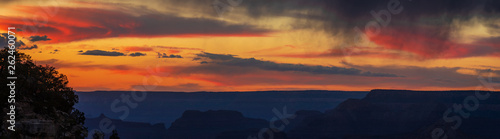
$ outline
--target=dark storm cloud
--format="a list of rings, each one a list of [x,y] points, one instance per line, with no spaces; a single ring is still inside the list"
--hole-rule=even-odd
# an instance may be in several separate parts
[[[417,55],[424,59],[433,58],[455,58],[471,56],[476,56],[492,46],[481,46],[482,48],[473,48],[452,42],[451,38],[453,31],[457,28],[456,22],[463,22],[478,18],[482,23],[495,22],[493,19],[498,19],[500,10],[500,1],[494,0],[441,0],[437,1],[425,0],[423,1],[411,0],[244,0],[241,4],[234,6],[228,6],[231,8],[245,9],[241,14],[254,18],[256,20],[282,16],[295,18],[297,22],[292,23],[290,26],[296,29],[312,29],[326,33],[339,38],[348,45],[353,45],[357,40],[353,39],[360,33],[370,31],[365,28],[368,23],[373,22],[380,26],[380,33],[374,37],[366,38],[370,40],[376,40],[375,44],[379,45],[384,48],[393,50],[406,51]],[[213,7],[206,6],[214,2],[210,0],[173,0],[169,3],[205,10],[198,10],[204,12],[211,11],[212,16],[217,16]],[[489,25],[490,31],[500,32],[498,25],[493,23]],[[225,13],[226,14],[236,14],[236,9]],[[400,45],[407,41],[411,42],[411,45]],[[484,53],[484,55],[491,55],[491,53]],[[466,52],[457,51],[466,49]],[[450,56],[441,56],[450,53]],[[356,27],[360,31],[354,31]],[[333,44],[332,47],[338,47]]]
[[[251,67],[260,69],[264,70],[277,71],[285,71],[302,72],[316,74],[333,74],[348,75],[365,76],[388,77],[398,77],[397,75],[385,73],[374,73],[367,71],[362,71],[358,69],[352,68],[347,68],[331,66],[320,66],[297,64],[279,63],[268,61],[258,60],[254,58],[238,58],[233,55],[229,55],[208,53],[204,52],[206,53],[197,54],[199,60],[203,60],[204,65],[220,65],[225,68],[230,67]],[[223,68],[223,67],[219,67],[219,68]]]
[[[394,14],[390,13],[390,21],[387,27],[399,29],[403,29],[407,32],[412,32],[423,33],[432,38],[436,38],[444,41],[449,38],[451,27],[451,23],[455,20],[467,20],[477,16],[498,18],[497,14],[500,10],[500,2],[495,0],[445,0],[435,1],[381,0],[289,0],[285,1],[275,0],[256,0],[242,3],[242,6],[246,6],[249,15],[256,18],[267,16],[292,16],[303,19],[320,21],[323,24],[310,24],[296,25],[299,27],[311,28],[319,30],[325,30],[334,35],[346,35],[351,38],[356,33],[353,29],[358,26],[362,32],[365,30],[365,25],[370,21],[377,21],[371,12],[380,13],[381,10],[388,10],[388,4],[398,4],[397,8],[403,8],[399,14]],[[313,13],[311,14],[305,14],[298,16],[289,12],[291,10],[295,10],[312,11],[310,12],[300,12],[303,13]],[[387,17],[381,14],[381,20],[388,21]],[[449,46],[444,45],[442,49],[448,49]],[[322,12],[316,12],[319,8]],[[399,34],[390,34],[394,36]],[[385,35],[385,32],[380,33]]]
[[[47,41],[52,40],[46,35],[42,36],[30,36],[30,39],[28,39],[32,42],[41,41]]]
[[[297,14],[290,14],[289,10],[301,10],[312,11],[320,8],[324,11],[319,14],[311,14],[300,16],[304,18],[330,20],[328,19],[331,18],[342,17],[343,20],[354,21],[356,19],[373,16],[369,13],[372,11],[376,12],[380,10],[388,9],[388,4],[395,4],[403,7],[404,12],[400,12],[406,17],[403,18],[414,18],[424,16],[430,16],[446,14],[449,15],[466,17],[469,15],[490,14],[500,11],[500,2],[495,0],[444,0],[436,1],[426,0],[422,1],[404,0],[322,0],[253,0],[251,1],[245,1],[239,5],[245,7],[249,15],[253,17],[272,16],[279,15],[288,16]]]
[[[404,12],[400,12],[406,16],[400,18],[414,18],[424,16],[431,16],[444,14],[448,15],[466,17],[469,15],[473,15],[493,13],[500,11],[500,2],[495,0],[444,0],[436,1],[426,0],[422,1],[410,0],[242,0],[242,3],[229,7],[236,8],[245,8],[246,14],[252,17],[257,18],[269,16],[292,16],[296,17],[334,22],[337,20],[345,20],[353,22],[361,18],[371,18],[371,11],[376,11],[387,9],[389,3],[398,5],[403,7]],[[202,11],[216,16],[214,7],[212,7],[214,0],[171,0],[167,2],[164,1],[159,3],[189,7],[196,10]],[[295,10],[312,11],[316,11],[320,10],[322,12],[300,12],[305,14],[295,13],[289,12]],[[224,3],[228,4],[225,0],[219,0]]]
[[[102,56],[125,56],[125,54],[120,52],[112,51],[95,50],[94,50],[87,50],[87,51],[80,54],[81,55],[87,55]]]
[[[335,1],[311,1],[308,3],[322,3],[324,9],[329,13],[337,16],[333,17],[323,14],[321,20],[327,23],[323,26],[313,26],[311,27],[319,30],[324,29],[334,35],[340,34],[345,36],[349,39],[343,41],[353,46],[353,38],[360,32],[355,32],[353,28],[358,28],[365,33],[371,31],[364,27],[371,22],[378,23],[380,32],[367,38],[376,44],[386,49],[404,51],[412,53],[424,59],[445,58],[459,58],[464,57],[493,55],[494,52],[498,52],[497,48],[492,48],[492,43],[485,45],[475,46],[457,43],[450,39],[457,26],[453,22],[467,21],[477,17],[479,17],[483,20],[498,18],[497,13],[500,9],[500,2],[492,0],[481,0],[477,1],[463,0],[422,1],[392,0],[376,0],[372,1],[352,0],[339,0]],[[401,10],[399,14],[390,12],[388,4],[399,1]],[[384,15],[384,11],[389,14]]]

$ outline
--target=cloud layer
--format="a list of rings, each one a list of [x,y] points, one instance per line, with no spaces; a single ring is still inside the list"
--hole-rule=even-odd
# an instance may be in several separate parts
[[[46,8],[53,9],[57,9],[58,12],[46,20],[43,25],[29,21],[24,20],[18,17],[0,16],[0,27],[15,26],[24,27],[25,34],[33,34],[42,33],[47,35],[41,36],[36,35],[29,37],[31,41],[65,42],[89,39],[93,39],[113,37],[163,37],[167,36],[178,37],[217,36],[263,36],[271,31],[250,25],[234,24],[206,18],[199,18],[195,17],[191,18],[159,13],[145,9],[133,11],[122,11],[115,9],[104,9],[76,7],[41,7],[21,6],[14,9],[27,14],[31,14],[35,17],[47,17],[47,15],[41,14],[37,11],[42,11]],[[134,11],[135,15],[128,13]],[[51,36],[52,40],[46,37]]]
[[[30,36],[29,39],[31,42],[42,41],[47,41],[52,40],[46,35],[42,36]]]
[[[88,50],[84,52],[79,55],[86,55],[101,56],[125,56],[125,54],[120,52],[112,51],[95,50],[94,50]]]
[[[202,62],[201,63],[227,66],[242,67],[252,67],[264,70],[276,71],[289,72],[302,72],[314,74],[332,74],[349,75],[362,76],[385,77],[398,77],[397,75],[385,73],[374,73],[353,68],[347,68],[331,66],[308,65],[298,64],[279,63],[268,61],[258,60],[254,58],[240,58],[233,55],[216,54],[204,52],[205,53],[197,54],[198,57],[194,59]]]

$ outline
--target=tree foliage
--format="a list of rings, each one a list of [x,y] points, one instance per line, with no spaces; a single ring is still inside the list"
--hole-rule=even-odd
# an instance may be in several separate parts
[[[85,118],[83,113],[74,108],[74,106],[78,101],[78,97],[72,88],[68,86],[68,80],[66,76],[58,72],[55,67],[47,65],[36,65],[29,55],[22,53],[15,52],[15,76],[17,76],[16,85],[16,93],[15,97],[16,101],[16,107],[27,106],[21,111],[16,111],[16,121],[21,121],[36,118],[55,122],[56,138],[84,138],[87,133],[87,129],[83,127]],[[7,49],[0,50],[0,72],[2,76],[0,80],[0,91],[0,105],[2,109],[8,106],[7,98],[10,90],[6,85],[10,81],[5,78],[9,73],[7,58],[10,54]],[[24,134],[28,131],[21,131],[24,129],[18,129],[22,132],[14,132],[6,131],[6,128],[2,128],[0,132],[2,136],[20,136],[15,134]],[[2,119],[6,119],[6,109],[2,110],[5,111],[1,113]],[[0,122],[2,127],[6,127],[4,122]]]
[[[92,136],[93,139],[104,139],[104,133],[103,133],[100,131],[96,131]]]
[[[116,129],[112,131],[112,134],[109,139],[120,139],[120,137],[119,137]]]

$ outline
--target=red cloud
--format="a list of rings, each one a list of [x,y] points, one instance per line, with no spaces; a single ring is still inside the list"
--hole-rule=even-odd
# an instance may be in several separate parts
[[[441,38],[434,36],[429,36],[429,34],[425,34],[428,32],[412,32],[404,31],[393,29],[385,29],[381,34],[375,35],[369,37],[371,41],[387,49],[398,50],[410,52],[416,54],[425,58],[429,58],[440,57],[446,52],[457,47],[456,44],[449,41],[445,38]]]
[[[410,29],[392,28],[386,28],[378,35],[374,35],[369,37],[370,40],[375,43],[386,49],[403,51],[412,53],[417,55],[424,59],[445,58],[457,58],[477,56],[488,56],[500,51],[499,49],[492,45],[488,45],[488,43],[484,42],[479,42],[479,40],[470,44],[464,44],[455,42],[449,39],[449,35],[443,33],[442,29],[436,28],[414,28]]]
[[[23,29],[23,36],[46,35],[52,39],[49,43],[74,41],[88,39],[95,39],[113,37],[162,37],[166,36],[175,37],[223,36],[245,37],[252,36],[266,36],[270,31],[258,28],[248,25],[240,25],[228,24],[224,22],[215,20],[200,18],[187,18],[157,13],[150,13],[136,16],[123,11],[92,8],[56,7],[19,6],[12,9],[12,10],[31,15],[25,18],[10,16],[0,16],[0,27],[5,28],[8,26],[14,26]],[[49,14],[43,13],[44,9],[57,9],[57,13]],[[142,11],[134,11],[140,13]]]
[[[474,42],[467,44],[459,43],[449,39],[449,35],[444,31],[438,27],[430,27],[426,28],[422,27],[414,28],[408,28],[398,27],[396,28],[385,28],[377,35],[369,36],[370,41],[380,46],[379,48],[370,47],[348,46],[349,47],[331,49],[321,52],[313,52],[297,54],[279,54],[278,56],[301,58],[335,57],[357,56],[383,58],[394,58],[441,59],[458,58],[480,56],[500,56],[500,45],[497,44],[500,42],[500,37],[484,38],[477,38]]]

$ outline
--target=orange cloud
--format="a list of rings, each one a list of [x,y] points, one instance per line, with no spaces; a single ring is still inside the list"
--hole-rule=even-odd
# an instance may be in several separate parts
[[[140,51],[144,52],[153,51],[153,48],[149,47],[126,47],[122,49],[125,51]]]
[[[168,53],[173,54],[181,53],[180,52],[180,50],[168,50]]]

